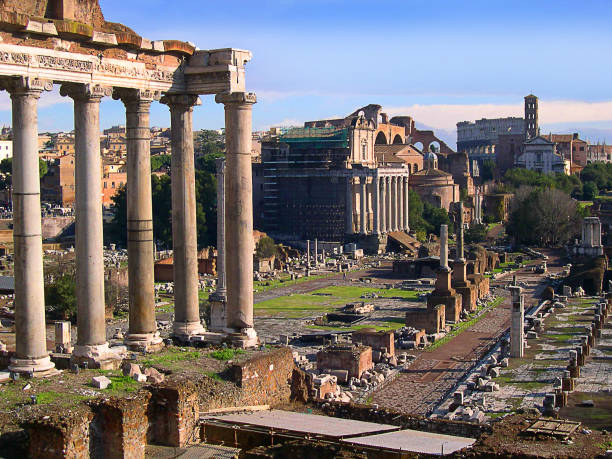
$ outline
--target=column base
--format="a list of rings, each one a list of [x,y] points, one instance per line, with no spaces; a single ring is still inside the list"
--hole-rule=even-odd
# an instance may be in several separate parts
[[[259,345],[259,339],[256,332],[253,327],[240,329],[226,328],[225,332],[227,333],[227,341],[232,345],[236,347],[243,348],[248,348],[255,347]]]
[[[158,331],[153,333],[145,333],[141,334],[129,333],[126,336],[124,342],[128,349],[128,350],[136,352],[155,353],[160,351],[164,346],[163,341]]]
[[[205,333],[206,331],[202,324],[198,321],[188,322],[178,322],[174,321],[173,328],[172,337],[177,339],[180,341],[189,342],[192,336]]]
[[[123,353],[112,350],[107,342],[99,345],[76,345],[73,352],[70,360],[71,364],[76,364],[82,366],[85,362],[89,368],[93,368],[107,370],[111,370],[119,368],[124,357]]]
[[[46,377],[58,373],[53,362],[52,363],[49,356],[44,356],[46,357],[38,358],[26,359],[12,358],[8,368],[10,372],[22,374],[30,374],[34,377]]]

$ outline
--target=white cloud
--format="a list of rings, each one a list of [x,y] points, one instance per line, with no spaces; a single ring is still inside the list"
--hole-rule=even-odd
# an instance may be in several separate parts
[[[416,104],[411,106],[395,107],[384,107],[385,112],[392,116],[399,115],[409,115],[419,122],[438,129],[454,130],[458,121],[472,121],[483,118],[498,118],[512,116],[523,117],[523,103],[519,104],[486,104],[462,105],[440,104],[424,105]],[[591,103],[579,101],[539,101],[539,121],[546,124],[559,123],[579,123],[603,121],[612,121],[612,101],[596,102]]]
[[[51,107],[58,104],[72,103],[72,99],[68,97],[64,97],[59,94],[59,90],[56,86],[52,91],[48,92],[44,92],[41,96],[38,103],[38,108],[46,108]],[[9,93],[5,91],[0,91],[0,111],[11,111],[11,102]]]

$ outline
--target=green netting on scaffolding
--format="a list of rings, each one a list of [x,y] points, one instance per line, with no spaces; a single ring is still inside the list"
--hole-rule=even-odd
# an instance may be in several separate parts
[[[283,132],[279,137],[279,141],[284,142],[299,148],[322,148],[326,149],[333,148],[346,148],[349,146],[348,137],[348,128],[328,127],[316,128],[312,128],[290,128]]]

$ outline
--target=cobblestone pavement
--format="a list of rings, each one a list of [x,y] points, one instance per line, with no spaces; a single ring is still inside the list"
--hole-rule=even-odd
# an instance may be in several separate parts
[[[480,358],[499,338],[509,326],[509,316],[510,306],[508,300],[501,305],[490,311],[477,323],[450,341],[430,352],[420,352],[415,360],[405,372],[400,374],[392,381],[375,392],[372,397],[372,403],[406,413],[425,415],[429,413],[435,406],[457,383]]]

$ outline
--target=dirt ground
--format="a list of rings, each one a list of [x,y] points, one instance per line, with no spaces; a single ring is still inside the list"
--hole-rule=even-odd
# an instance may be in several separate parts
[[[592,458],[600,456],[610,447],[612,439],[611,434],[594,431],[587,433],[581,427],[570,437],[569,441],[546,436],[535,437],[522,433],[538,416],[522,414],[509,417],[493,424],[493,430],[492,434],[481,437],[471,450],[464,453],[464,457],[488,457],[497,457],[546,458],[565,459]]]

